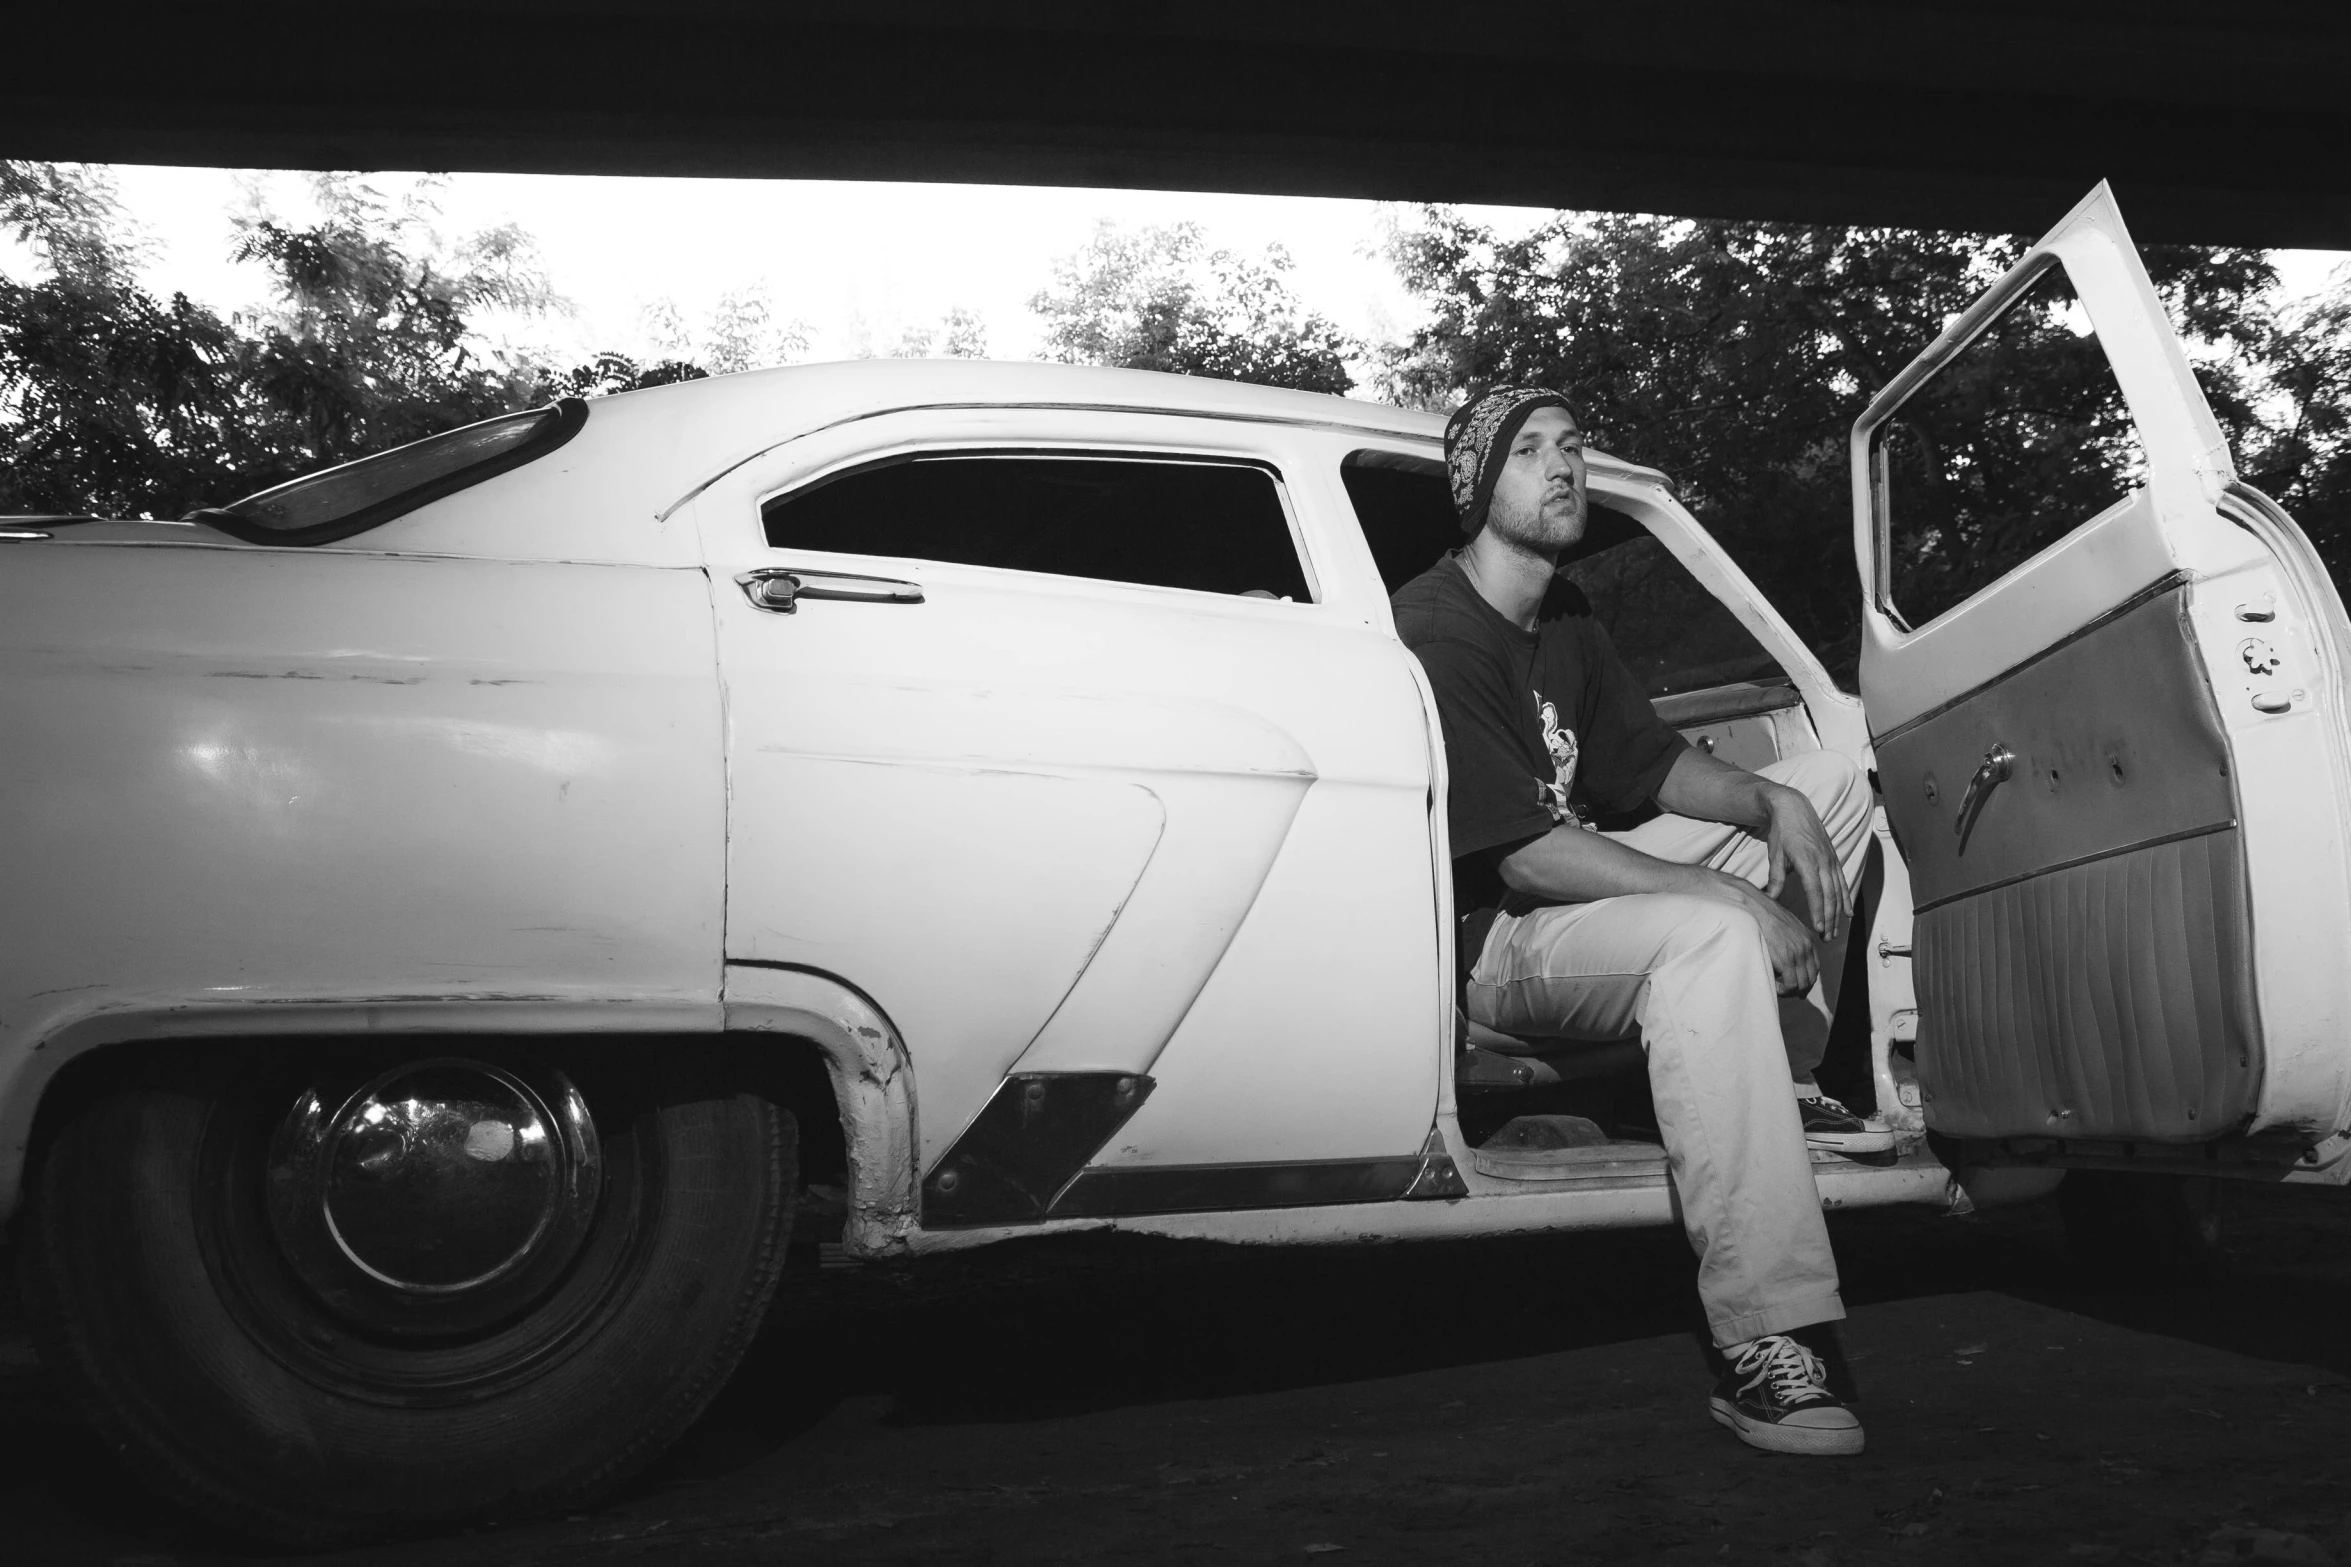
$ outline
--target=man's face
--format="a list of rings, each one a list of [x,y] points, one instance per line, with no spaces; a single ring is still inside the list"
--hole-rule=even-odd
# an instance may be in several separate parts
[[[1579,542],[1586,526],[1586,468],[1580,430],[1564,409],[1547,407],[1536,410],[1513,438],[1498,474],[1488,510],[1487,525],[1505,540],[1549,555]]]

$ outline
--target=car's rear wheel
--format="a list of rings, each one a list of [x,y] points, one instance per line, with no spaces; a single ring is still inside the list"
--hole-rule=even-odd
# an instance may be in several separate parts
[[[555,1056],[480,1045],[429,1056],[283,1054],[249,1050],[156,1057],[81,1103],[54,1132],[38,1170],[25,1254],[27,1298],[42,1355],[68,1379],[102,1436],[157,1487],[232,1525],[293,1543],[322,1543],[579,1505],[653,1459],[703,1410],[740,1358],[772,1293],[789,1238],[797,1130],[784,1110],[697,1079],[691,1069],[610,1049]]]

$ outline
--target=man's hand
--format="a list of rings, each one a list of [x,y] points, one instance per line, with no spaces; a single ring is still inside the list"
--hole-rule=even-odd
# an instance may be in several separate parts
[[[1680,894],[1711,899],[1743,909],[1756,919],[1780,994],[1796,994],[1809,989],[1819,974],[1819,951],[1810,928],[1795,913],[1743,878],[1702,866],[1663,861],[1597,834],[1564,825],[1503,858],[1498,871],[1506,886],[1572,903],[1646,893]],[[1825,837],[1815,819],[1811,831],[1825,843]],[[1827,860],[1832,879],[1837,875],[1834,859]]]
[[[1849,895],[1840,865],[1825,827],[1805,795],[1784,786],[1772,785],[1768,798],[1769,879],[1764,891],[1767,899],[1780,900],[1792,875],[1802,895],[1804,908],[1811,917],[1811,929],[1824,942],[1834,942],[1851,913]]]
[[[1720,881],[1723,900],[1736,903],[1756,918],[1772,968],[1777,993],[1784,996],[1804,994],[1819,977],[1820,951],[1811,929],[1787,907],[1738,877],[1712,872]]]

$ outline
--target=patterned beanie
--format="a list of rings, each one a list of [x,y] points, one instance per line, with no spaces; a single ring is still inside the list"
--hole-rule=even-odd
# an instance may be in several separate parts
[[[1536,387],[1500,387],[1474,396],[1453,413],[1444,432],[1444,446],[1453,502],[1465,533],[1474,535],[1483,524],[1501,466],[1497,456],[1505,451],[1533,412],[1544,407],[1568,407],[1565,398],[1555,390]]]

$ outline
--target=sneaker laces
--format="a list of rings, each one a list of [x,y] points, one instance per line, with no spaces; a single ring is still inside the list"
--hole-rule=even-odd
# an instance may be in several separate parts
[[[1826,1397],[1824,1366],[1817,1356],[1803,1344],[1787,1335],[1767,1335],[1751,1342],[1733,1363],[1733,1371],[1749,1378],[1744,1387],[1751,1389],[1766,1384],[1773,1399],[1783,1405],[1807,1398]]]
[[[1803,1101],[1817,1106],[1831,1113],[1854,1119],[1860,1118],[1835,1098],[1824,1093],[1815,1092],[1799,1096]]]

